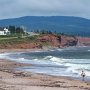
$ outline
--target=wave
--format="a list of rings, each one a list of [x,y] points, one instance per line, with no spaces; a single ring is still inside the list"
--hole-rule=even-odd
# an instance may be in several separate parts
[[[9,55],[11,54],[9,53],[0,53],[0,59],[6,59],[8,56]]]
[[[18,58],[18,60],[25,61],[25,58]]]
[[[62,65],[63,61],[63,59],[61,58],[53,57],[49,60],[58,65]]]
[[[85,64],[87,65],[77,64],[66,63],[65,66],[68,66],[67,71],[67,72],[78,73],[76,74],[80,75],[82,70],[84,70],[87,76],[90,76],[90,65],[88,64],[89,65]]]
[[[51,56],[47,56],[46,58],[50,58],[48,59],[57,65],[63,65],[65,67],[66,66],[67,67],[66,72],[68,73],[72,73],[77,75],[77,77],[80,76],[82,70],[84,70],[87,76],[90,76],[90,60],[88,59],[69,59],[59,58]]]
[[[41,57],[41,58],[37,56],[38,57],[30,58],[32,59],[28,58],[28,59],[23,56],[22,57],[19,55],[17,56],[19,57],[13,57],[15,58],[11,57],[13,54],[17,54],[15,55],[19,54],[22,54],[20,53],[2,53],[0,54],[0,58],[2,58],[7,59],[5,58],[19,62],[26,63],[35,64],[39,66],[41,66],[41,67],[37,67],[35,68],[42,69],[42,65],[43,66],[44,66],[43,70],[48,70],[48,74],[50,72],[51,73],[55,75],[55,74],[60,75],[67,75],[65,76],[69,75],[68,76],[72,75],[73,77],[73,75],[78,76],[80,76],[82,70],[84,70],[86,74],[86,76],[90,76],[90,59],[74,59],[76,58],[72,59],[67,59],[59,57],[60,56],[56,57],[51,55]],[[66,67],[64,68],[61,67]],[[32,57],[31,55],[30,57]]]
[[[0,53],[0,56],[5,56],[11,54],[9,53]]]
[[[33,51],[29,51],[32,52],[48,52],[50,50],[35,50]]]
[[[43,59],[46,60],[53,58],[53,56],[47,56]]]

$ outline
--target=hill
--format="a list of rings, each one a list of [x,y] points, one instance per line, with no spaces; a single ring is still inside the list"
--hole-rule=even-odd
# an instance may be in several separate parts
[[[79,17],[65,16],[24,16],[26,17],[14,18],[10,19],[6,19],[0,20],[0,26],[7,26],[12,25],[19,26],[23,25],[23,26],[27,27],[28,31],[37,30],[37,29],[41,30],[45,29],[43,30],[49,30],[53,32],[55,32],[55,31],[59,33],[63,33],[75,35],[86,36],[90,36],[90,20],[83,18]]]

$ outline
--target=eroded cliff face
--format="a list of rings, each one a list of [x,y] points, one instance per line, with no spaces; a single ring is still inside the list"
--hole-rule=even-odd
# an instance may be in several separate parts
[[[88,37],[77,37],[78,41],[77,46],[90,46],[90,38]]]
[[[43,48],[44,46],[48,47],[47,46],[59,47],[59,48],[63,47],[76,46],[76,45],[79,46],[88,46],[86,45],[90,46],[90,38],[80,37],[67,36],[63,35],[48,34],[44,34],[42,35],[37,37],[35,41],[27,40],[20,43],[16,43],[10,42],[6,44],[5,43],[1,44],[3,43],[0,43],[0,49],[28,49]]]
[[[46,35],[42,36],[37,39],[38,41],[39,42],[43,44],[43,43],[51,46],[59,46],[61,43],[61,37],[59,37],[55,35],[47,34],[49,35]]]
[[[47,43],[51,46],[60,47],[64,47],[67,46],[65,47],[70,46],[76,46],[78,41],[76,37],[65,36],[61,35],[60,36],[51,34],[52,35],[45,35],[41,37],[38,38],[38,42]]]
[[[75,37],[67,36],[61,36],[61,46],[65,47],[66,46],[76,46],[78,41],[79,40]]]

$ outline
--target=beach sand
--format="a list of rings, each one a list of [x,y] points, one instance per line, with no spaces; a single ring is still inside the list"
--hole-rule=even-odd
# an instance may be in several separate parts
[[[31,64],[24,64],[11,61],[7,60],[2,60],[4,59],[0,60],[0,90],[52,90],[50,89],[55,90],[90,90],[90,82],[87,82],[73,79],[69,77],[56,76],[52,76],[44,74],[40,74],[29,72],[16,70],[15,68],[21,67],[24,66],[31,66]]]

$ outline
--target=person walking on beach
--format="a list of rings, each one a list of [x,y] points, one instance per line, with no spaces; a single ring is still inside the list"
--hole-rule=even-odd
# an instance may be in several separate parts
[[[81,75],[83,79],[82,79],[84,82],[85,75],[85,71],[84,73],[83,69]]]

